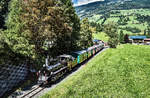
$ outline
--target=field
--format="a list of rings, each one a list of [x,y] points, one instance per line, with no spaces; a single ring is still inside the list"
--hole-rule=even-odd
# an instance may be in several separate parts
[[[105,41],[103,42],[107,42],[109,38],[105,33],[101,32],[100,32],[96,34],[94,32],[93,37],[95,39],[99,39]]]
[[[82,68],[79,72],[70,77],[66,80],[54,88],[48,93],[45,95],[41,97],[43,98],[101,98],[99,97],[106,98],[136,98],[149,98],[150,96],[150,76],[149,78],[150,72],[150,46],[134,45],[130,45],[126,44],[128,45],[121,45],[116,48],[118,49],[109,49],[104,52],[96,57]]]
[[[109,13],[106,19],[106,21],[102,21],[105,19],[103,18],[105,15],[104,16],[101,14],[96,14],[91,17],[89,17],[89,21],[91,21],[92,23],[92,21],[102,24],[102,23],[107,24],[111,22],[118,23],[118,27],[119,29],[117,30],[121,31],[119,30],[124,30],[122,31],[126,34],[133,35],[131,34],[135,35],[139,34],[142,35],[144,34],[144,30],[147,30],[148,24],[149,22],[148,17],[150,17],[150,9],[132,9],[128,10],[113,10],[110,12]],[[139,20],[138,21],[137,17],[140,16]],[[134,31],[136,27],[136,29],[138,30]],[[143,17],[144,15],[145,19]],[[142,22],[140,20],[141,18]],[[131,28],[129,29],[128,29],[126,28]],[[132,29],[133,30],[129,30],[131,29]]]

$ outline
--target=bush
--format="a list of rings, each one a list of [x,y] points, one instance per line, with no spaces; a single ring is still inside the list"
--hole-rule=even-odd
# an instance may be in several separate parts
[[[112,48],[116,48],[118,44],[118,38],[110,38],[108,41],[108,45]]]
[[[105,25],[104,28],[105,33],[109,36],[108,44],[110,47],[111,48],[116,48],[118,44],[119,40],[118,39],[118,34],[117,29],[118,29],[116,24],[112,23]]]
[[[122,30],[121,30],[119,35],[119,39],[120,43],[122,43],[123,45],[124,41],[124,34]]]
[[[127,33],[124,37],[124,41],[125,43],[129,43],[129,37]]]

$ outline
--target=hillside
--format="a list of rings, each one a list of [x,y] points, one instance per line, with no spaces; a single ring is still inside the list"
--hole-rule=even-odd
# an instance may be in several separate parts
[[[150,92],[149,85],[150,79],[148,78],[150,73],[150,61],[149,57],[150,57],[149,51],[150,53],[150,48],[149,46],[127,45],[121,45],[116,49],[109,49],[104,52],[96,57],[77,73],[70,77],[68,79],[61,83],[44,96],[41,98],[72,98],[74,97],[79,98],[83,97],[84,98],[91,98],[104,96],[107,98],[112,96],[116,98],[116,97],[139,98],[149,98],[150,96]]]
[[[76,7],[76,10],[81,19],[87,17],[88,17],[90,22],[94,22],[98,23],[102,25],[109,24],[107,23],[113,22],[118,24],[118,32],[122,31],[121,30],[125,33],[131,35],[142,35],[147,33],[148,36],[150,32],[149,26],[150,28],[150,1],[148,0],[111,0],[104,0],[106,1],[97,2],[82,6],[78,7]]]
[[[90,17],[96,14],[106,14],[112,10],[120,10],[135,9],[146,8],[150,8],[150,1],[148,0],[104,0],[106,1],[101,1],[92,3],[85,5],[77,7],[76,6],[76,10],[78,14],[81,18],[86,17]]]

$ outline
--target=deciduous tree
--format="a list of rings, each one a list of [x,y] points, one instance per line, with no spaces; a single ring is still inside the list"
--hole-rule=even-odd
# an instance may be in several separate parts
[[[119,36],[118,35],[117,28],[118,30],[117,25],[118,24],[110,23],[106,25],[105,24],[104,29],[105,33],[109,36],[108,45],[112,48],[116,48],[118,44],[119,40],[118,39]]]
[[[83,49],[88,47],[92,45],[93,44],[92,41],[92,33],[93,33],[88,20],[87,18],[86,18],[82,20],[81,24],[81,28],[80,35],[81,33],[80,38],[80,39],[79,42],[80,40],[80,45]]]

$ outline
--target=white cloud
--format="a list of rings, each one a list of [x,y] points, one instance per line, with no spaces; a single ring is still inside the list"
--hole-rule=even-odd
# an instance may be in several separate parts
[[[101,1],[105,1],[103,0],[78,0],[78,3],[76,4],[74,4],[74,6],[78,6],[83,5],[94,2]]]

